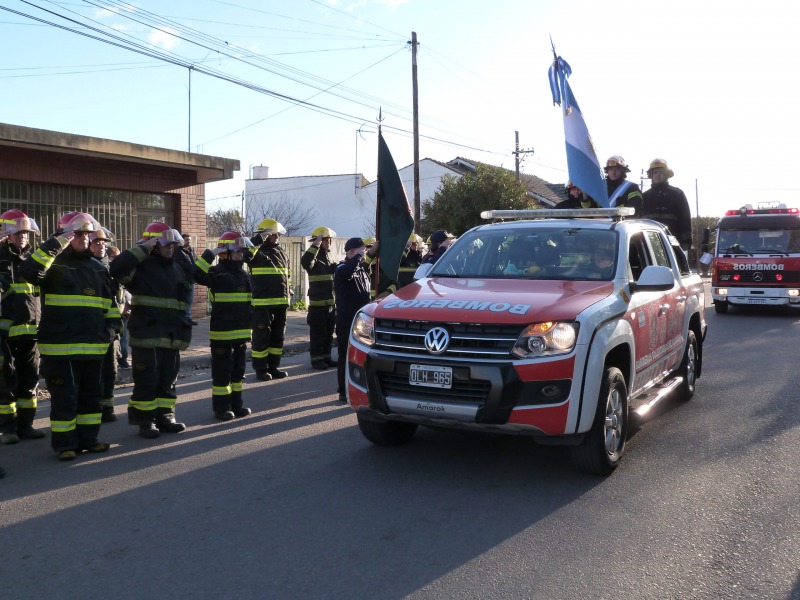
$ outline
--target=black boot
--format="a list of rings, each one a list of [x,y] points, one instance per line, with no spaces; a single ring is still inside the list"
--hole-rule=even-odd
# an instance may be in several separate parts
[[[329,357],[324,358],[324,362],[327,366],[332,367],[336,367],[337,365],[337,361]]]
[[[39,430],[33,428],[33,422],[35,418],[36,408],[19,408],[17,412],[18,413],[17,426],[17,435],[19,439],[40,439],[46,437],[45,431]]]
[[[227,410],[225,411],[219,411],[215,412],[215,417],[222,421],[231,421],[234,417],[234,412]]]
[[[235,417],[239,418],[247,416],[251,414],[251,409],[243,406],[242,391],[239,389],[232,391],[231,398],[231,402],[232,412]]]
[[[113,422],[117,421],[117,417],[115,414],[113,406],[103,406],[101,414],[101,421],[105,423]]]
[[[138,434],[143,438],[152,439],[158,438],[160,435],[160,431],[152,421],[148,423],[139,425],[139,430]]]
[[[288,372],[280,370],[278,369],[281,360],[281,356],[270,355],[268,359],[268,373],[271,375],[272,379],[280,379],[284,378],[288,376]]]
[[[258,370],[256,371],[256,375],[257,379],[264,381],[271,381],[272,379],[272,375],[265,369],[261,369],[263,370]]]
[[[161,415],[156,418],[156,425],[159,431],[163,433],[178,433],[183,432],[186,428],[185,423],[175,422],[174,414],[170,413]]]
[[[329,365],[324,361],[315,361],[311,363],[312,368],[319,370],[327,370]]]

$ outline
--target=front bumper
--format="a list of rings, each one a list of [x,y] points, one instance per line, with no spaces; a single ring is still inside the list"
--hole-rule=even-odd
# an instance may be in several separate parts
[[[800,308],[800,296],[789,296],[788,288],[764,288],[742,287],[732,287],[714,286],[711,290],[712,299],[717,302],[727,302],[731,304],[742,305],[785,306]],[[728,293],[720,293],[720,291],[726,292]]]

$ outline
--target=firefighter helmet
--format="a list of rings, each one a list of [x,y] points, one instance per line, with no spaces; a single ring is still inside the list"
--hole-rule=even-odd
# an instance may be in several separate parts
[[[39,233],[40,231],[36,222],[23,212],[17,209],[11,209],[0,215],[0,224],[2,224],[2,228],[0,228],[0,233],[10,235],[15,233],[24,232],[35,234]]]
[[[409,243],[417,243],[419,244],[423,242],[423,238],[419,235],[415,233],[411,233],[408,240]]]
[[[247,237],[235,231],[226,231],[219,237],[217,247],[224,248],[229,251],[242,251],[254,246]]]
[[[163,222],[155,221],[146,226],[139,243],[143,243],[154,238],[162,245],[166,245],[170,243],[183,243],[183,239],[179,232],[173,229],[167,224]]]
[[[76,212],[69,219],[65,218],[67,215],[62,216],[62,218],[59,222],[59,229],[61,233],[72,232],[98,232],[101,228],[100,224],[88,213]]]
[[[270,234],[277,234],[284,235],[287,231],[284,226],[275,219],[268,218],[261,221],[256,228],[257,233],[272,235]]]
[[[89,237],[91,241],[100,240],[104,240],[108,243],[114,241],[113,234],[106,227],[101,227],[97,230],[92,232]]]
[[[364,245],[368,248],[369,248],[375,243],[376,239],[377,238],[371,237],[365,237],[367,238],[363,238]]]
[[[54,233],[56,236],[64,232],[64,226],[75,216],[80,213],[78,211],[70,211],[63,214],[58,220],[56,229]]]
[[[610,157],[607,161],[604,171],[607,173],[609,168],[614,167],[619,167],[623,169],[626,173],[630,172],[630,169],[624,159],[624,158],[618,155],[615,155]]]
[[[667,162],[665,159],[657,158],[652,160],[647,171],[647,176],[651,178],[651,172],[655,169],[665,169],[667,178],[668,179],[674,176],[674,172],[668,168]]]
[[[311,234],[311,238],[318,238],[335,237],[336,235],[335,231],[325,226],[321,226],[314,229]]]

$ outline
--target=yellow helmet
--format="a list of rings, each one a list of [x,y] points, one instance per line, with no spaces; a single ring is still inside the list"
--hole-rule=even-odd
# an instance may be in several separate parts
[[[408,242],[413,243],[421,243],[423,242],[423,238],[419,235],[415,233],[412,233],[409,237]]]
[[[261,221],[258,225],[256,229],[256,233],[269,234],[279,234],[283,235],[287,232],[284,226],[275,219],[268,218]]]
[[[364,245],[369,248],[371,246],[375,243],[376,239],[377,238],[371,237],[365,237],[367,238],[363,238]]]
[[[668,179],[674,176],[674,172],[669,168],[665,159],[657,158],[651,162],[647,171],[647,176],[651,178],[651,172],[655,169],[661,168],[665,170],[667,179]]]
[[[321,226],[314,229],[311,233],[311,237],[315,238],[322,237],[322,238],[329,237],[336,237],[336,232],[329,228],[324,226]]]

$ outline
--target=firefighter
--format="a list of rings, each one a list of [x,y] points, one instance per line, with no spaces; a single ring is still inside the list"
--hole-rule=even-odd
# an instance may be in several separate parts
[[[600,206],[597,202],[570,181],[564,186],[567,194],[567,199],[559,203],[555,208],[560,209],[578,209],[599,208]]]
[[[115,422],[117,418],[114,411],[114,391],[118,370],[117,358],[119,350],[119,341],[121,332],[122,322],[120,317],[120,330],[114,332],[113,339],[103,360],[102,373],[102,386],[103,394],[101,402],[101,422]],[[107,245],[111,243],[113,237],[108,229],[102,228],[89,234],[90,244],[90,249],[95,258],[108,270],[110,262],[106,253]],[[118,285],[114,282],[114,293],[119,308],[121,299]]]
[[[441,229],[432,233],[429,239],[430,241],[430,253],[425,257],[424,262],[430,264],[435,264],[451,244],[456,237],[445,230]]]
[[[6,279],[7,289],[3,295],[0,323],[0,342],[5,348],[3,365],[5,384],[9,391],[0,398],[0,421],[1,441],[5,444],[15,443],[22,439],[40,439],[46,436],[45,432],[33,428],[37,405],[37,391],[39,380],[39,354],[37,344],[37,329],[41,313],[39,289],[25,280],[20,274],[20,265],[33,252],[30,243],[32,236],[39,234],[39,229],[35,221],[19,210],[13,209],[0,215],[0,233],[4,238],[0,245],[0,273]]]
[[[119,327],[119,312],[114,295],[113,283],[106,268],[94,259],[89,247],[89,233],[99,230],[99,225],[88,213],[78,213],[73,216],[66,215],[59,220],[58,233],[43,243],[20,265],[20,274],[29,282],[40,287],[42,295],[42,313],[38,333],[38,346],[42,359],[41,369],[51,398],[51,444],[61,460],[73,460],[80,451],[106,452],[110,444],[98,441],[101,419],[101,371],[103,358],[110,344],[114,329]]]
[[[413,282],[415,272],[422,262],[422,255],[421,248],[423,240],[418,234],[412,233],[406,245],[406,248],[402,257],[398,274],[398,287],[402,287]]]
[[[248,259],[253,283],[252,350],[252,365],[258,379],[266,381],[288,377],[288,372],[279,369],[282,355],[287,313],[291,291],[289,257],[278,242],[280,235],[286,234],[286,230],[276,219],[266,218],[259,223],[256,235],[250,240],[258,250]]]
[[[129,325],[134,387],[128,406],[128,424],[139,427],[139,436],[151,439],[159,437],[160,433],[179,433],[185,430],[185,424],[175,421],[176,390],[175,386],[180,364],[180,350],[186,349],[191,341],[192,323],[185,317],[191,283],[187,278],[185,272],[173,259],[177,246],[183,242],[181,234],[163,222],[153,222],[147,226],[137,246],[122,252],[110,265],[111,275],[132,294],[132,308]]]
[[[194,280],[207,287],[211,295],[212,307],[209,332],[211,353],[212,407],[216,418],[225,421],[250,415],[252,410],[243,406],[242,392],[246,366],[246,344],[251,339],[252,287],[251,275],[244,268],[244,258],[254,246],[244,235],[234,231],[226,231],[220,237],[216,248],[205,250],[195,263]],[[212,267],[215,257],[219,257],[219,263]]]
[[[332,358],[331,351],[336,318],[333,288],[333,274],[336,266],[331,257],[330,250],[331,238],[336,236],[335,232],[328,227],[320,226],[312,231],[312,243],[301,258],[301,265],[308,274],[309,286],[308,292],[309,304],[306,322],[309,326],[311,366],[316,369],[325,370],[337,364]]]
[[[642,195],[638,185],[627,180],[627,174],[631,171],[624,159],[620,155],[616,155],[609,158],[604,169],[606,176],[607,189],[609,198],[609,206],[614,207],[632,207],[636,209],[637,217],[640,212],[642,205]]]
[[[691,247],[692,239],[691,213],[687,198],[681,189],[671,186],[667,181],[675,175],[664,159],[656,158],[650,163],[647,173],[648,178],[652,179],[652,187],[643,194],[642,212],[639,217],[655,220],[667,226],[672,234],[676,237],[683,250],[688,252]]]

